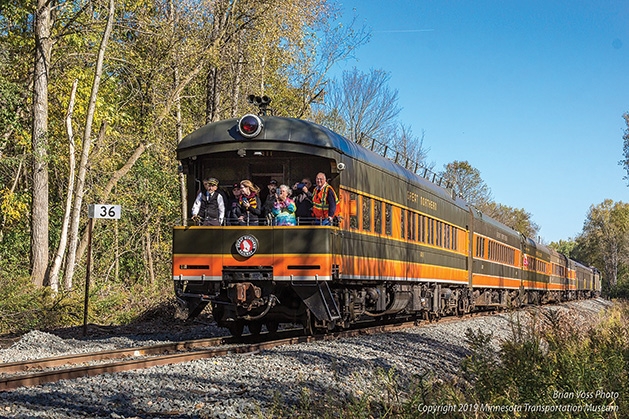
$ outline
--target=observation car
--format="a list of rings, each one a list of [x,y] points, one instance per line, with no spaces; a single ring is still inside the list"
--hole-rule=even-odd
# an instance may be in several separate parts
[[[233,185],[246,178],[262,188],[272,180],[291,186],[307,177],[314,179],[318,172],[324,172],[339,198],[338,212],[332,225],[314,225],[311,217],[299,217],[295,226],[279,226],[264,218],[259,225],[234,225],[234,220],[226,219],[222,226],[176,226],[173,231],[173,279],[176,296],[190,317],[198,316],[209,303],[216,322],[238,337],[246,326],[252,334],[259,334],[263,326],[273,334],[281,323],[302,323],[307,333],[345,328],[364,321],[385,320],[393,317],[430,318],[479,310],[591,297],[600,293],[600,276],[598,272],[537,243],[482,213],[455,194],[451,188],[440,186],[434,175],[405,161],[399,164],[324,127],[308,121],[284,117],[248,114],[242,117],[211,123],[191,133],[178,145],[177,155],[187,180],[187,201],[189,210],[202,187],[201,180],[210,177],[218,179],[227,203]]]

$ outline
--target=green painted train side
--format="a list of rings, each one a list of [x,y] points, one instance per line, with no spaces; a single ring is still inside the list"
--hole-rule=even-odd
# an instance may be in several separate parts
[[[290,184],[321,171],[328,175],[329,183],[341,197],[342,219],[339,226],[329,227],[302,226],[281,228],[272,226],[179,227],[173,231],[173,278],[178,295],[214,302],[212,292],[227,298],[225,292],[242,277],[241,292],[260,291],[263,298],[276,288],[269,282],[290,281],[281,291],[288,297],[296,279],[313,282],[293,292],[305,301],[319,292],[321,302],[327,304],[326,298],[348,298],[346,294],[367,292],[375,299],[384,292],[390,293],[389,298],[373,304],[385,311],[383,301],[390,301],[395,308],[406,304],[414,310],[469,310],[476,306],[502,306],[550,301],[581,292],[583,296],[600,292],[600,274],[564,257],[485,215],[446,189],[318,125],[290,118],[260,117],[265,126],[258,138],[245,138],[238,133],[236,119],[209,124],[184,139],[178,148],[178,157],[188,178],[188,206],[195,198],[201,177],[211,175],[229,185],[273,165],[280,181]],[[416,225],[410,234],[410,218],[457,235],[458,243],[427,242],[414,237],[420,232]],[[253,256],[239,257],[234,247],[241,236],[255,235],[259,246]],[[378,232],[371,220],[374,202],[386,213],[379,216],[400,219],[380,221]],[[360,228],[363,202],[369,210],[369,228]],[[203,261],[203,257],[222,266],[215,270]],[[302,316],[306,311],[296,308],[291,316]],[[555,267],[564,268],[564,278],[555,272]],[[300,263],[299,258],[317,260],[311,263]],[[452,307],[452,299],[467,302]],[[569,272],[575,272],[575,280],[566,277]],[[440,240],[447,236],[439,230]],[[336,317],[328,312],[328,321]],[[330,284],[322,287],[321,280]]]

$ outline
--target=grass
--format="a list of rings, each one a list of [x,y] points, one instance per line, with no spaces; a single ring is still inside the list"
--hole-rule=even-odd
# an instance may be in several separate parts
[[[72,291],[62,291],[53,295],[48,287],[34,287],[28,277],[23,278],[0,279],[0,335],[18,335],[33,330],[48,330],[57,328],[82,325],[83,321],[85,296],[84,290],[79,287]],[[103,325],[123,325],[131,322],[156,306],[165,303],[171,297],[170,288],[166,292],[162,286],[137,285],[131,288],[122,284],[110,284],[104,285],[94,284],[90,289],[88,304],[88,322]]]
[[[573,318],[556,310],[544,309],[530,323],[524,324],[514,315],[511,336],[500,343],[498,350],[492,342],[492,332],[468,329],[465,338],[471,353],[461,362],[459,375],[446,379],[427,374],[409,379],[394,370],[378,370],[372,391],[343,400],[324,394],[314,397],[306,388],[302,389],[303,397],[298,404],[283,403],[279,395],[269,414],[274,417],[291,418],[458,418],[629,418],[629,303],[616,303],[597,324],[578,325]]]

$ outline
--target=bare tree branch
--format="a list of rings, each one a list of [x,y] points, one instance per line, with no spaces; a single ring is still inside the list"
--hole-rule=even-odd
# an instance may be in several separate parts
[[[89,162],[89,158],[91,145],[91,133],[99,88],[103,69],[103,65],[106,47],[112,31],[114,16],[114,0],[109,0],[109,8],[106,26],[99,49],[90,99],[87,114],[85,128],[83,136],[83,145],[76,187],[74,204],[71,219],[70,242],[68,257],[66,261],[65,280],[64,285],[66,289],[71,289],[73,284],[73,278],[76,260],[76,253],[81,212],[83,200],[86,174]]]
[[[59,288],[59,275],[63,257],[66,251],[72,206],[75,176],[75,151],[74,134],[72,124],[72,118],[75,102],[78,83],[78,79],[74,81],[71,94],[65,121],[66,129],[69,145],[68,157],[69,161],[68,187],[66,197],[66,203],[64,215],[62,223],[62,229],[56,254],[50,272],[50,286],[53,292],[57,292]]]

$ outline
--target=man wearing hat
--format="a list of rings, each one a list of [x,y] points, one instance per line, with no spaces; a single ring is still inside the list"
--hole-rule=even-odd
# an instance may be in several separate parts
[[[222,225],[224,219],[225,209],[224,201],[222,196],[218,191],[218,180],[214,178],[205,178],[203,181],[205,191],[199,193],[192,207],[192,218],[196,220],[200,220],[201,225],[210,226],[217,226]]]

